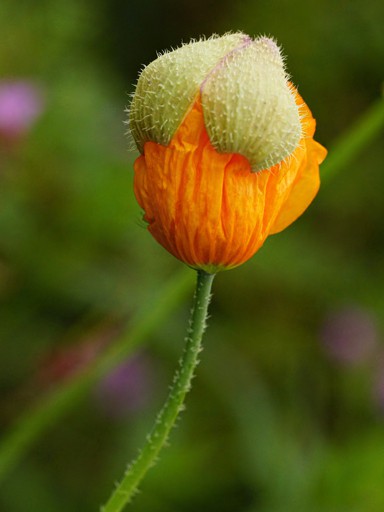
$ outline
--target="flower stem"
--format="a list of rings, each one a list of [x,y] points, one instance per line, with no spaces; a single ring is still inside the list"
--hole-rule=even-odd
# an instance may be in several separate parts
[[[214,274],[209,274],[199,269],[197,276],[197,281],[189,328],[187,332],[185,348],[176,373],[167,399],[157,418],[144,446],[139,455],[127,469],[125,475],[112,494],[105,506],[101,508],[101,512],[119,512],[129,503],[147,472],[156,462],[158,454],[166,443],[170,432],[183,408],[184,399],[190,388],[196,367],[199,361],[198,356],[201,349],[202,337],[205,329],[210,295]]]

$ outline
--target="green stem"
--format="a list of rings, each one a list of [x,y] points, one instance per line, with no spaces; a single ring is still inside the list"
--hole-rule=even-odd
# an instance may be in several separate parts
[[[214,274],[208,274],[200,270],[197,275],[197,282],[189,329],[187,333],[185,349],[167,399],[156,420],[151,432],[148,436],[145,444],[138,457],[128,468],[123,478],[104,507],[101,508],[102,512],[120,512],[132,498],[147,472],[154,464],[160,451],[166,443],[169,434],[183,408],[184,399],[190,388],[196,367],[199,361],[198,356],[201,349],[202,336],[205,328],[210,295]]]

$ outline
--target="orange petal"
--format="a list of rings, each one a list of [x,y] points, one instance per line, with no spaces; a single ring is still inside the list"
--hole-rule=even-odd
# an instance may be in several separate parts
[[[310,114],[304,117],[304,132],[307,139],[303,139],[289,160],[262,172],[252,173],[247,158],[237,154],[220,154],[211,146],[205,127],[200,99],[198,98],[167,147],[148,141],[144,147],[144,155],[136,159],[134,189],[137,200],[145,212],[144,218],[148,223],[148,229],[158,242],[175,256],[190,266],[212,272],[237,266],[249,259],[261,246],[269,234],[282,229],[302,213],[312,200],[318,188],[318,164],[324,152],[323,148],[313,141],[310,134],[314,132],[314,122]]]
[[[300,145],[289,159],[292,167],[295,167],[293,160],[296,159],[299,164],[295,171],[296,175],[289,194],[286,201],[282,204],[281,208],[270,230],[270,234],[278,233],[287,227],[299,217],[307,208],[317,194],[320,185],[319,166],[323,161],[327,154],[327,150],[313,139],[316,124],[309,109],[297,92],[297,103],[300,107],[302,118],[303,136]]]

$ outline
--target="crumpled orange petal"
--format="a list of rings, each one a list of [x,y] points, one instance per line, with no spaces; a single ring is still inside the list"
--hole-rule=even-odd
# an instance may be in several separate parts
[[[138,202],[145,212],[144,218],[153,237],[173,255],[190,266],[212,272],[235,267],[248,260],[261,247],[268,235],[282,230],[303,213],[315,196],[319,187],[319,165],[326,157],[326,149],[312,139],[315,128],[315,121],[301,97],[296,95],[302,118],[303,136],[298,147],[287,160],[264,171],[253,173],[246,158],[238,154],[219,154],[210,143],[205,127],[202,108],[199,96],[167,147],[148,141],[144,147],[144,154],[135,161],[134,191]]]

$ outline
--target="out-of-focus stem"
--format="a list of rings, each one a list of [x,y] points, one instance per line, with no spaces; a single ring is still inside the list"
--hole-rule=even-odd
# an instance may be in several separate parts
[[[329,149],[329,153],[325,161],[321,167],[322,182],[326,182],[340,170],[347,167],[374,139],[384,127],[384,95],[382,98],[370,106],[355,123],[338,138]]]

